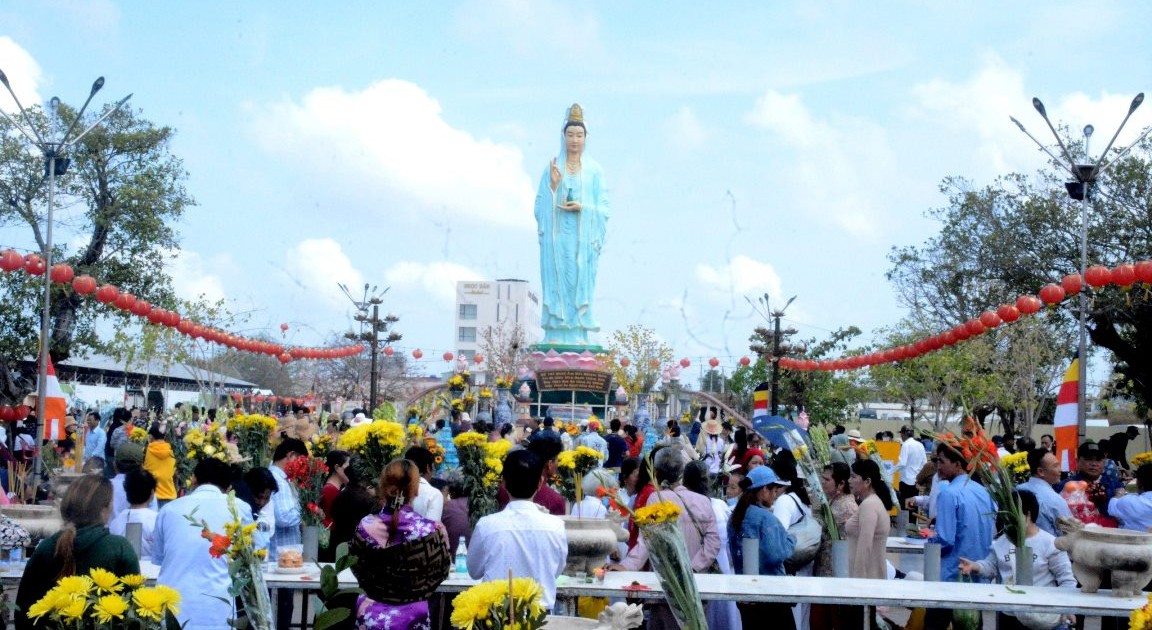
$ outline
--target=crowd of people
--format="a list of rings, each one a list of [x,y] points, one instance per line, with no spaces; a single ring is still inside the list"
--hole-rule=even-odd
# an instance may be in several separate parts
[[[451,556],[463,540],[467,550],[466,571],[475,579],[494,580],[513,575],[534,578],[543,586],[545,607],[556,605],[556,579],[566,567],[568,547],[562,517],[613,518],[609,497],[633,511],[655,501],[670,501],[681,507],[679,522],[694,572],[832,576],[830,541],[820,534],[822,505],[814,504],[792,450],[774,447],[754,431],[727,423],[716,409],[705,409],[689,422],[668,421],[656,443],[646,448],[641,428],[613,419],[606,427],[595,417],[567,429],[548,416],[525,426],[429,422],[429,432],[474,432],[511,443],[501,471],[498,512],[473,519],[461,479],[439,467],[431,451],[416,445],[386,467],[379,479],[362,479],[352,453],[336,450],[327,453],[328,476],[319,496],[330,543],[320,550],[320,561],[332,561],[341,542],[366,555],[398,545],[431,542]],[[177,589],[185,599],[178,619],[190,629],[226,629],[232,612],[227,565],[207,553],[208,543],[186,519],[193,515],[218,531],[232,518],[226,494],[235,492],[243,522],[256,524],[255,542],[274,559],[278,548],[301,544],[302,510],[284,469],[296,458],[309,455],[308,434],[324,431],[337,437],[348,422],[334,418],[322,428],[310,414],[284,415],[269,467],[243,467],[210,457],[197,462],[188,489],[176,488],[174,455],[165,435],[174,422],[148,422],[145,415],[118,408],[105,428],[98,414],[87,415],[82,455],[88,475],[74,482],[61,507],[64,530],[39,544],[29,560],[16,602],[23,611],[46,592],[58,577],[102,566],[119,574],[137,572],[141,558],[159,565],[159,582]],[[996,511],[988,491],[972,476],[965,456],[944,442],[933,443],[902,427],[900,455],[891,471],[900,474],[899,488],[889,488],[886,472],[861,450],[862,433],[837,427],[828,443],[830,458],[819,481],[837,532],[849,542],[849,576],[876,579],[904,578],[885,558],[893,505],[909,510],[927,526],[941,547],[941,580],[1013,581],[1015,548],[988,516]],[[1075,587],[1067,555],[1054,546],[1057,518],[1074,514],[1101,524],[1145,531],[1152,525],[1152,464],[1135,470],[1138,494],[1124,491],[1128,461],[1110,459],[1108,448],[1090,440],[1079,447],[1079,470],[1066,479],[1051,448],[1021,438],[1004,449],[1026,451],[1031,478],[1017,489],[1027,520],[1035,584]],[[800,629],[864,627],[862,609],[852,607],[712,602],[706,608],[710,628],[738,629],[769,613],[778,625]],[[346,603],[355,612],[347,628],[446,628],[451,611],[448,598],[433,595],[414,602],[364,596]],[[581,500],[567,501],[553,485],[561,452],[584,446],[601,454],[599,465],[580,480]],[[630,524],[628,541],[603,560],[606,570],[651,570],[650,555],[642,532]],[[648,605],[648,629],[679,627],[666,605]],[[287,628],[296,602],[285,589],[274,604],[278,628]],[[929,610],[925,628],[947,628],[950,610]],[[1070,505],[1067,482],[1082,482],[1087,504]],[[130,525],[139,525],[142,534],[139,554],[122,538]],[[126,438],[134,426],[149,432],[147,447]],[[1005,615],[1001,628],[1025,627],[1017,618]],[[206,422],[215,414],[207,409],[196,414]],[[33,627],[18,613],[18,627]]]

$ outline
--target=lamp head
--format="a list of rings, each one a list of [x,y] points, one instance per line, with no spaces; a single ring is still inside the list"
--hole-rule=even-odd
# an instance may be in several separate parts
[[[1144,93],[1139,93],[1133,100],[1130,106],[1129,114],[1133,113],[1142,103],[1144,99]]]
[[[103,87],[105,80],[102,76],[95,80],[91,88],[90,97],[95,95]]]
[[[1094,131],[1094,127],[1091,125],[1086,125],[1083,130],[1085,137],[1090,138]]]
[[[1044,105],[1039,98],[1034,97],[1032,100],[1032,103],[1034,107],[1043,117],[1047,118],[1046,110]]]
[[[10,86],[6,74],[0,69],[0,81],[6,88],[10,88]]]

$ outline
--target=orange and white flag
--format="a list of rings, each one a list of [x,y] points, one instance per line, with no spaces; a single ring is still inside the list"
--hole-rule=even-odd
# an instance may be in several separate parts
[[[56,374],[53,363],[49,357],[47,366],[46,395],[41,416],[44,422],[43,431],[43,440],[59,440],[64,438],[64,420],[67,408],[67,401]]]
[[[1080,359],[1077,352],[1067,369],[1057,397],[1057,403],[1054,419],[1056,454],[1061,466],[1061,471],[1076,472],[1076,456],[1079,438],[1078,433],[1079,384],[1078,376]]]

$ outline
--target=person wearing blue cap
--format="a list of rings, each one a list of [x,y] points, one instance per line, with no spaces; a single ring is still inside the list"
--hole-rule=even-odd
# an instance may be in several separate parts
[[[772,506],[778,498],[788,492],[791,483],[780,479],[770,467],[761,466],[752,469],[740,483],[743,492],[729,522],[729,541],[735,570],[739,574],[743,569],[742,541],[746,538],[759,539],[759,575],[786,575],[784,562],[791,557],[795,547],[795,538],[789,534],[780,521],[771,511]],[[752,627],[753,621],[772,618],[776,626],[790,630],[796,629],[790,604],[780,603],[755,604],[742,602],[739,606],[745,627]]]

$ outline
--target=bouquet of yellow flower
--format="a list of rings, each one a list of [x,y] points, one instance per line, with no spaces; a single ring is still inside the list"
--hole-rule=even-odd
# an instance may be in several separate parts
[[[509,389],[513,383],[513,379],[510,377],[497,377],[494,382],[494,386],[498,389]]]
[[[334,449],[334,441],[332,435],[325,433],[317,433],[311,437],[307,445],[310,453],[314,457],[325,459],[330,451]]]
[[[470,431],[461,433],[453,440],[460,463],[462,482],[469,499],[469,516],[473,527],[480,517],[497,512],[496,496],[504,459],[511,445],[503,440],[489,443],[486,435]]]
[[[128,440],[133,443],[144,446],[147,446],[149,439],[148,432],[144,429],[140,427],[134,427],[129,431]]]
[[[454,375],[448,379],[448,386],[451,391],[463,391],[469,384],[469,376],[467,372],[463,372]]]
[[[592,470],[600,465],[602,455],[596,450],[586,446],[578,446],[575,450],[562,451],[557,458],[557,468],[558,478],[557,489],[568,501],[579,501],[579,488],[585,475]]]
[[[226,462],[228,458],[223,434],[215,424],[210,424],[200,428],[192,428],[184,435],[183,440],[187,450],[186,457],[195,463],[207,458],[214,458]]]
[[[1031,470],[1028,461],[1028,452],[1018,452],[1000,458],[1000,463],[1012,476],[1014,481],[1018,484],[1027,482],[1031,475]]]
[[[463,630],[495,629],[537,630],[544,627],[547,619],[547,611],[541,602],[543,590],[540,584],[530,578],[514,578],[514,579],[480,583],[460,593],[452,601],[453,609],[450,620],[454,627]]]
[[[196,520],[193,514],[184,516],[192,525],[201,528],[201,535],[211,543],[209,554],[214,558],[227,557],[230,579],[229,595],[239,597],[244,605],[249,627],[253,630],[272,630],[271,605],[263,574],[263,562],[267,554],[266,549],[255,549],[253,536],[257,527],[257,523],[243,524],[237,508],[234,491],[228,493],[228,505],[232,520],[224,524],[223,534],[214,532],[204,519]]]
[[[384,420],[379,420],[350,428],[342,435],[337,443],[338,448],[358,455],[355,462],[363,480],[378,480],[381,472],[388,463],[400,456],[405,445],[405,428],[401,424]]]
[[[477,401],[477,397],[470,392],[466,392],[463,396],[461,400],[465,411],[471,409],[476,405]]]
[[[464,401],[459,398],[453,398],[450,403],[452,410],[457,411],[464,411]]]
[[[489,400],[493,398],[493,391],[486,387],[482,387],[480,390],[479,395],[480,398]]]
[[[241,454],[248,458],[250,465],[254,467],[266,467],[270,462],[272,450],[271,445],[271,437],[278,427],[277,421],[273,418],[265,415],[255,414],[238,414],[228,419],[226,427],[237,436],[237,445]]]
[[[76,575],[63,577],[44,597],[30,606],[27,614],[30,620],[51,628],[65,629],[94,628],[161,630],[166,627],[168,620],[178,614],[181,597],[177,591],[167,586],[144,587],[145,579],[143,575],[128,575],[120,577],[102,568],[94,568],[85,576]]]

